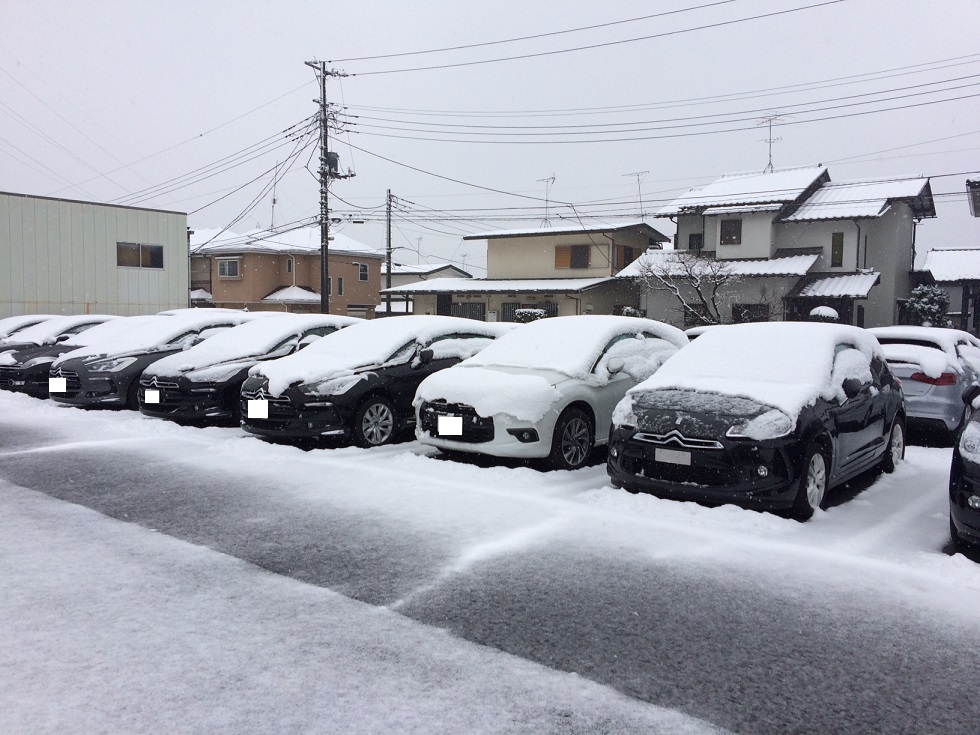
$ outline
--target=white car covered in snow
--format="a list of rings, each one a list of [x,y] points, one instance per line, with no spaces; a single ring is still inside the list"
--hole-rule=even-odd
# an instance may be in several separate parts
[[[631,317],[584,315],[551,318],[529,323],[504,336],[473,357],[448,370],[430,376],[419,386],[415,402],[417,412],[416,435],[420,442],[448,451],[471,452],[510,458],[548,458],[555,468],[575,469],[586,465],[594,446],[606,443],[613,409],[629,389],[652,375],[667,358],[689,343],[682,330],[651,320]]]
[[[964,406],[961,398],[965,390],[980,379],[980,340],[965,331],[954,329],[912,326],[894,326],[869,329],[881,345],[891,370],[903,383],[908,422],[920,428],[951,432],[959,429],[964,415]]]

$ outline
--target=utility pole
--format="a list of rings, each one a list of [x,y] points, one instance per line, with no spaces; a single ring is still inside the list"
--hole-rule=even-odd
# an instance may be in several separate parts
[[[386,242],[386,289],[391,289],[392,254],[391,233],[391,222],[392,196],[389,188],[387,191],[386,224],[387,233]],[[391,294],[389,290],[386,294],[386,316],[392,316],[391,309]]]
[[[321,143],[319,177],[320,187],[320,213],[319,218],[321,241],[321,265],[320,269],[321,287],[321,313],[329,314],[330,288],[328,259],[329,251],[329,217],[328,194],[329,183],[332,178],[348,178],[354,175],[351,171],[346,177],[339,174],[336,154],[329,153],[329,119],[326,89],[326,79],[328,75],[338,77],[347,75],[332,69],[328,71],[323,60],[304,63],[316,71],[320,85],[320,99],[314,101],[319,103],[320,109],[319,118],[321,129]]]

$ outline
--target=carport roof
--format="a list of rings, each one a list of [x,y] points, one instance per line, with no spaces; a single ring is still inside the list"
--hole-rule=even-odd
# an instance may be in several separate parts
[[[819,297],[832,298],[836,297],[853,298],[867,298],[870,291],[880,280],[880,272],[870,272],[822,277],[807,284],[799,292],[799,297]]]
[[[381,290],[381,293],[402,294],[475,293],[573,293],[587,290],[609,282],[615,282],[616,278],[604,277],[603,278],[533,279],[483,279],[461,278],[440,278]]]

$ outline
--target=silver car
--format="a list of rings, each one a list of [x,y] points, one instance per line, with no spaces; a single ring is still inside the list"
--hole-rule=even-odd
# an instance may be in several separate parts
[[[892,372],[901,379],[906,401],[908,422],[921,428],[950,432],[958,430],[964,418],[964,407],[961,397],[965,389],[980,378],[980,340],[965,331],[945,328],[903,326],[868,329],[880,342]]]

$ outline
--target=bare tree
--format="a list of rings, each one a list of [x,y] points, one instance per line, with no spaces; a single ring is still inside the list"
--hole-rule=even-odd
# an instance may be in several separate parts
[[[665,251],[643,261],[638,267],[638,277],[648,289],[670,292],[678,301],[686,323],[701,325],[719,324],[724,321],[722,314],[727,301],[724,290],[742,279],[730,263],[695,251]]]

